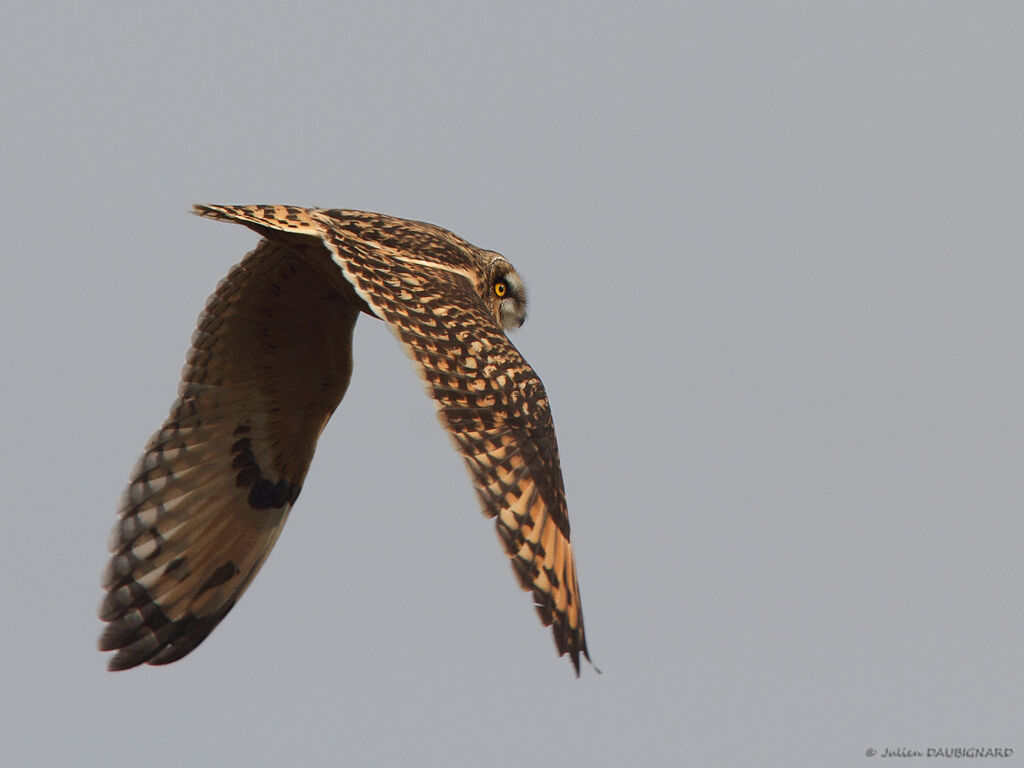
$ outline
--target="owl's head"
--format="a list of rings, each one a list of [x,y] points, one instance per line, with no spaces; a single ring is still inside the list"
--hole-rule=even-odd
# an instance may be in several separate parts
[[[485,286],[486,296],[496,321],[505,329],[510,330],[521,327],[526,317],[526,297],[525,286],[520,276],[504,258],[498,258],[492,261],[487,285]]]

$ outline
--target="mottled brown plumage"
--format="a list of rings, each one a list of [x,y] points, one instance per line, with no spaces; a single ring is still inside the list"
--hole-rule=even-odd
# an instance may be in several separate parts
[[[219,285],[200,318],[183,371],[178,400],[136,466],[111,537],[112,558],[104,576],[105,599],[99,613],[109,623],[99,642],[101,650],[116,650],[110,669],[174,662],[197,646],[234,605],[268,555],[300,490],[320,433],[344,394],[352,371],[351,338],[360,311],[383,319],[410,354],[445,427],[466,462],[485,514],[492,517],[523,588],[532,592],[542,622],[552,627],[559,654],[568,653],[578,674],[580,653],[589,660],[556,442],[546,394],[539,379],[502,330],[520,325],[526,315],[523,282],[500,253],[481,250],[440,227],[371,213],[281,206],[196,206],[200,216],[245,224],[265,238]]]

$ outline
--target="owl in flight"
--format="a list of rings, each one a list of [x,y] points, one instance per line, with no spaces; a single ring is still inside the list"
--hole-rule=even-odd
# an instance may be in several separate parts
[[[233,607],[264,562],[301,490],[318,438],[345,393],[352,371],[352,335],[360,312],[383,320],[411,357],[445,428],[465,461],[485,515],[492,517],[523,590],[531,591],[542,623],[551,626],[559,655],[568,653],[578,676],[581,654],[589,660],[557,447],[548,401],[541,381],[504,334],[524,322],[526,300],[522,278],[499,253],[483,250],[437,226],[366,212],[278,206],[195,206],[199,216],[243,224],[264,238],[219,284],[198,320],[171,413],[136,464],[109,541],[112,556],[104,574],[100,618],[108,623],[98,643],[102,651],[116,651],[108,666],[113,670],[175,662],[198,646]]]

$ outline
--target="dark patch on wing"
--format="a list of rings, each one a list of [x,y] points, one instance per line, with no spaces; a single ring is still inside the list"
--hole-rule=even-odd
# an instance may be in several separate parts
[[[239,572],[238,567],[230,561],[217,568],[214,572],[203,584],[196,593],[196,599],[208,591],[226,583],[236,576]]]
[[[207,616],[197,617],[190,613],[180,620],[173,623],[175,629],[165,647],[158,653],[147,660],[148,664],[155,665],[167,664],[176,661],[186,655],[202,642],[235,605],[235,599],[231,598],[215,612]],[[134,666],[142,662],[135,662]]]
[[[211,614],[200,618],[190,612],[177,621],[172,621],[136,582],[128,586],[132,619],[127,621],[127,616],[107,626],[99,641],[100,651],[118,651],[110,660],[109,669],[113,671],[128,669],[144,663],[163,664],[172,662],[187,654],[202,642],[234,606],[235,600],[231,599]],[[100,612],[110,615],[125,611],[126,606],[118,604],[119,600],[109,593]]]
[[[175,579],[182,581],[190,575],[190,570],[186,569],[180,573],[179,572],[188,559],[185,557],[178,557],[169,562],[164,569],[163,573],[164,577],[173,574]]]
[[[248,502],[251,507],[258,510],[279,509],[295,502],[301,490],[301,485],[289,483],[282,478],[274,482],[264,476],[252,450],[250,438],[242,438],[233,445],[231,450],[235,456],[231,467],[237,471],[236,482],[237,487],[250,487]],[[240,427],[234,431],[236,435],[244,427]]]

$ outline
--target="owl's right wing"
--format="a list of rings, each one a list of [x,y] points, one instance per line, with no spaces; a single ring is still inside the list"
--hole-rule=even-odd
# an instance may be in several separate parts
[[[324,241],[358,294],[388,325],[415,363],[425,387],[434,400],[441,422],[465,461],[485,515],[495,518],[496,527],[522,588],[531,592],[541,623],[552,628],[558,654],[568,654],[578,676],[581,656],[589,658],[557,445],[548,400],[541,381],[494,320],[473,283],[474,276],[459,270],[459,257],[405,247],[403,240],[382,238],[369,247],[350,235],[361,231],[340,212],[325,210],[314,214],[324,223]],[[403,232],[410,230],[410,222],[401,222]],[[444,242],[433,241],[434,248],[444,249]]]
[[[112,557],[102,580],[107,591],[99,616],[109,624],[100,639],[101,650],[118,652],[110,659],[110,669],[174,662],[194,649],[230,611],[259,569],[276,540],[300,490],[320,434],[343,395],[351,374],[351,339],[359,307],[319,240],[295,234],[264,241],[223,279],[199,319],[179,385],[179,396],[162,428],[149,441],[131,476],[110,541]]]

